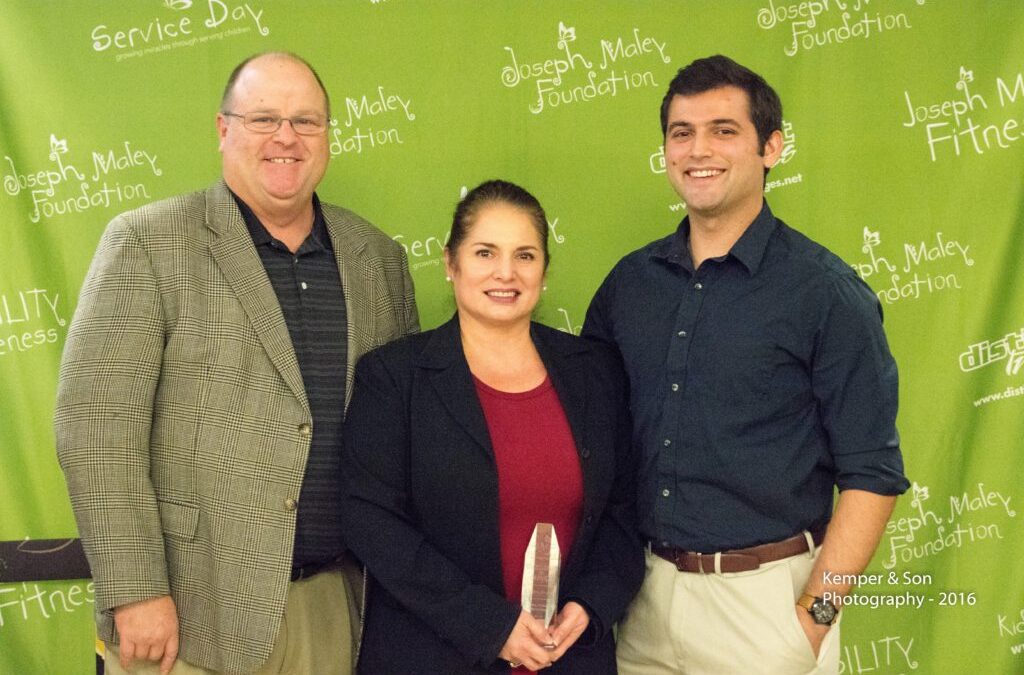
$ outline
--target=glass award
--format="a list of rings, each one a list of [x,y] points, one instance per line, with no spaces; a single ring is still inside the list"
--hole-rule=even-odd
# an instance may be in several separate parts
[[[548,523],[537,523],[525,554],[522,590],[522,608],[548,627],[557,610],[560,563],[560,550],[553,525]]]

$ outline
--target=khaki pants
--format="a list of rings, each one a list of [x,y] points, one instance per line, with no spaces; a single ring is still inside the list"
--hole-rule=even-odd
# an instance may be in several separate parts
[[[354,596],[360,589],[349,589],[342,569],[330,569],[308,578],[290,583],[285,611],[279,632],[268,660],[256,675],[350,675],[353,671],[353,634],[352,611],[355,607]],[[159,663],[135,660],[130,671],[123,670],[118,662],[119,655],[116,645],[107,645],[105,660],[105,672],[110,675],[159,675]],[[198,667],[178,659],[171,671],[171,675],[215,675],[213,671]]]
[[[646,578],[619,629],[617,652],[618,667],[621,675],[717,675],[761,673],[775,675],[812,673],[818,675],[838,673],[840,651],[838,622],[828,631],[816,659],[796,614],[795,602],[801,594],[816,559],[807,553],[763,565],[756,570],[738,573],[702,574],[679,572],[675,566],[648,551],[646,557]]]

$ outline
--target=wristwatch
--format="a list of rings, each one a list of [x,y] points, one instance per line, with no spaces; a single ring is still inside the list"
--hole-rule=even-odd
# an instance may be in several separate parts
[[[816,624],[825,625],[831,625],[835,622],[838,611],[836,607],[831,601],[805,593],[801,597],[796,604],[805,609],[809,613]]]

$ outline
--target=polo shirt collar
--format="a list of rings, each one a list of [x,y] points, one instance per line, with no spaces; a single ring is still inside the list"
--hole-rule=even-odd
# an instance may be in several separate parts
[[[267,245],[274,239],[252,210],[242,199],[229,189],[230,193],[238,207],[255,246]],[[313,196],[314,216],[314,223],[310,234],[315,245],[320,248],[333,252],[333,245],[330,238],[323,215],[320,201],[315,192]]]

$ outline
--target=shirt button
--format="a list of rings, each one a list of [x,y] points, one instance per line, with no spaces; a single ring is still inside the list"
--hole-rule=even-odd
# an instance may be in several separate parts
[[[671,383],[671,389],[673,392],[677,392],[679,390],[679,386],[677,383],[673,383],[672,385]]]
[[[669,497],[671,493],[669,489],[663,489],[661,494],[662,494],[663,497]]]
[[[585,523],[586,525],[590,525],[593,521],[593,515],[589,514],[585,517]]]
[[[687,332],[685,330],[681,330],[676,334],[680,337],[685,337],[687,336]]]
[[[697,290],[702,290],[703,286],[700,282],[694,284],[694,288]]]
[[[292,498],[288,498],[284,500],[284,505],[287,511],[296,511],[298,503],[296,499]]]
[[[305,291],[308,287],[306,282],[301,282],[301,288]]]
[[[587,448],[583,448],[580,452],[581,457],[585,459],[589,458],[590,454],[590,452]]]
[[[671,445],[671,441],[670,439],[666,439],[663,441],[663,445],[666,447],[670,446]]]
[[[299,434],[304,437],[309,437],[311,434],[311,425],[307,423],[301,423],[298,427]]]

